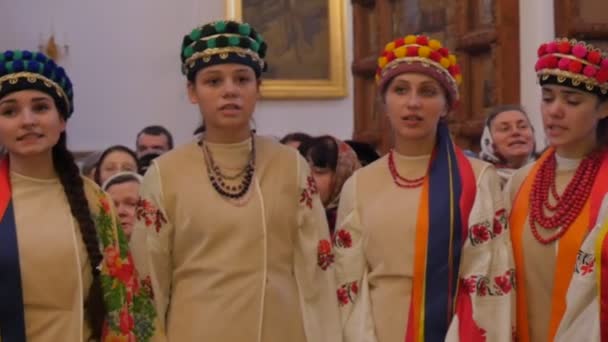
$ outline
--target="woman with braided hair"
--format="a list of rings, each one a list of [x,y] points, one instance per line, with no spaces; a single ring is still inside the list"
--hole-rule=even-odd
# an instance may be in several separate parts
[[[93,182],[82,177],[66,144],[66,123],[73,111],[73,92],[70,80],[64,70],[43,54],[35,52],[17,50],[0,53],[0,145],[5,146],[7,153],[0,161],[0,339],[5,342],[38,341],[107,341],[116,339],[146,341],[154,334],[153,322],[155,314],[149,295],[149,287],[139,285],[127,246],[127,241],[117,223],[110,200]]]
[[[335,291],[332,250],[326,218],[315,183],[306,160],[294,149],[257,135],[251,130],[250,123],[259,93],[261,72],[265,70],[266,42],[250,25],[233,21],[218,21],[195,28],[184,38],[181,56],[190,102],[198,106],[204,122],[202,134],[192,141],[155,159],[146,172],[140,192],[141,197],[131,244],[138,267],[144,277],[150,276],[161,326],[170,341],[340,342],[339,312]],[[150,270],[143,274],[146,264]]]

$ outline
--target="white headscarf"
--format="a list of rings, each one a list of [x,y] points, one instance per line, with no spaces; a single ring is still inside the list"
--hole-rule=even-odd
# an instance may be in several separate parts
[[[109,186],[113,180],[119,177],[128,175],[131,176],[136,179],[136,181],[140,184],[142,183],[143,179],[143,177],[137,173],[128,171],[124,171],[126,172],[120,172],[115,174],[110,177],[103,183],[101,187],[103,191],[107,191]]]

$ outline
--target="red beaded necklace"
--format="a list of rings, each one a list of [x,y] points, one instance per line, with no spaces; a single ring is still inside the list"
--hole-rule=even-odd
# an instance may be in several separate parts
[[[404,177],[399,174],[395,165],[394,156],[394,151],[392,148],[389,152],[388,161],[388,166],[392,177],[394,182],[398,187],[405,188],[416,188],[421,186],[424,182],[426,175],[416,179],[409,179]]]
[[[530,210],[529,221],[532,232],[537,241],[543,244],[548,244],[557,240],[562,237],[581,212],[590,194],[596,176],[601,165],[602,153],[595,152],[589,155],[582,160],[573,177],[567,186],[563,194],[559,195],[556,189],[556,170],[557,166],[555,153],[547,158],[540,167],[534,179],[530,196]],[[539,233],[537,226],[548,231],[556,231],[553,235],[546,238]],[[550,204],[550,193],[556,204]],[[547,211],[551,215],[545,215]]]

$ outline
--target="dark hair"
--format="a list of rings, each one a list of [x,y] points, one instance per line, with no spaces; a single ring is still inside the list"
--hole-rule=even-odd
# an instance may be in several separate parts
[[[97,184],[101,186],[101,182],[100,178],[101,174],[101,166],[106,157],[113,152],[120,151],[118,152],[123,152],[128,154],[132,157],[135,162],[136,168],[136,173],[139,169],[139,162],[137,156],[134,151],[123,145],[115,145],[105,149],[99,158],[94,175],[94,179]]]
[[[517,111],[523,114],[530,125],[533,132],[534,128],[532,125],[528,115],[525,109],[521,105],[515,104],[506,104],[504,105],[498,105],[491,108],[486,118],[486,126],[490,129],[492,123],[496,118],[500,114],[504,112],[513,111]]]
[[[370,144],[363,142],[356,141],[352,140],[346,140],[345,142],[354,150],[361,164],[361,166],[365,166],[370,164],[376,160],[380,158],[380,157],[375,148]]]
[[[130,174],[123,174],[112,178],[107,184],[103,184],[105,185],[103,190],[106,191],[112,186],[130,182],[136,182],[139,184],[141,183],[140,179],[135,176],[136,175]]]
[[[150,152],[141,156],[138,161],[139,162],[138,171],[139,175],[144,175],[147,170],[151,164],[153,160],[160,156],[161,154],[157,152]]]
[[[599,120],[597,126],[596,132],[597,136],[598,145],[604,147],[608,147],[608,116]],[[598,108],[602,105],[608,106],[608,95],[603,97],[599,97]]]
[[[137,135],[136,140],[136,148],[140,136],[143,134],[151,135],[156,136],[164,135],[167,139],[169,150],[174,148],[173,138],[171,134],[165,127],[158,125],[152,125],[146,127],[140,131]]]
[[[305,133],[301,132],[293,132],[295,133],[290,133],[284,136],[280,141],[281,144],[286,144],[290,142],[295,141],[300,143],[302,144],[310,141],[314,138],[309,135]]]
[[[335,139],[327,135],[313,138],[309,141],[302,143],[300,151],[305,157],[314,167],[327,168],[335,171],[337,166],[338,156],[338,146]]]
[[[92,337],[96,340],[100,339],[106,313],[98,267],[102,261],[102,256],[96,229],[84,190],[84,183],[72,154],[67,148],[65,131],[60,136],[58,143],[52,149],[53,164],[55,170],[58,175],[62,185],[70,207],[71,213],[77,221],[88,256],[89,261],[93,276],[87,299],[85,301],[86,314],[92,331]]]

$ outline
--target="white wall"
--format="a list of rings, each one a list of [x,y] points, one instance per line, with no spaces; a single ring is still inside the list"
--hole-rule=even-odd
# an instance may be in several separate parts
[[[185,80],[180,72],[179,49],[183,35],[199,24],[224,17],[224,0],[183,0],[161,1],[139,0],[0,0],[0,49],[35,49],[54,31],[58,45],[69,45],[69,54],[59,63],[65,66],[75,86],[75,113],[68,126],[70,145],[73,150],[95,150],[117,143],[133,146],[136,132],[147,124],[163,124],[173,132],[177,143],[186,142],[199,121],[200,114],[185,98]],[[344,139],[351,136],[353,125],[353,105],[350,72],[347,72],[349,96],[343,99],[322,101],[259,101],[255,117],[258,133],[281,136],[295,130],[315,134],[328,133]],[[352,53],[352,26],[350,1],[346,15],[346,66],[350,65]]]
[[[541,92],[534,69],[535,64],[537,60],[537,49],[543,43],[553,39],[555,35],[553,10],[554,6],[554,0],[519,0],[520,22],[520,63],[521,67],[520,74],[520,85],[521,103],[527,110],[530,116],[536,132],[537,148],[540,149],[545,146],[545,138],[540,111],[541,96]]]

